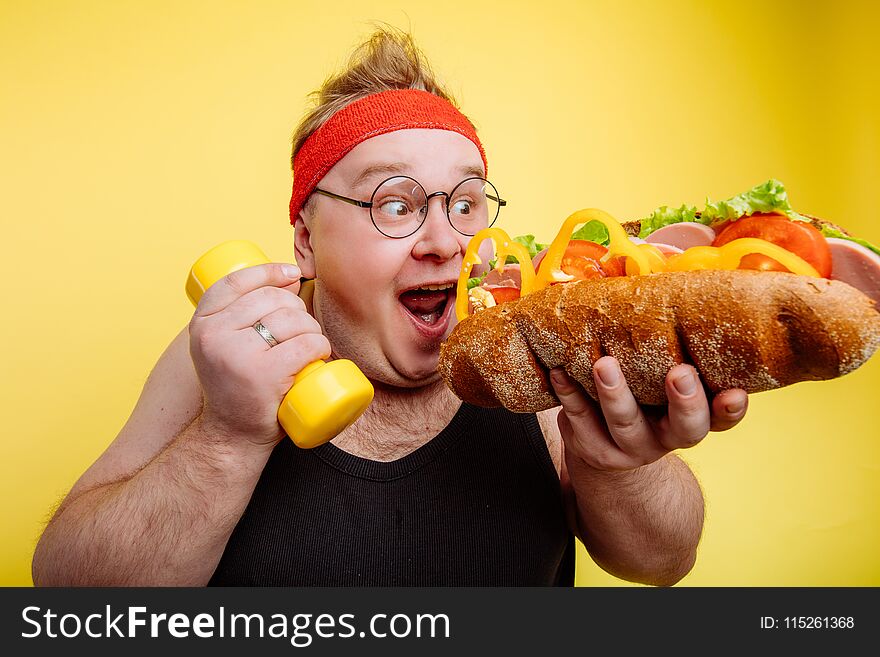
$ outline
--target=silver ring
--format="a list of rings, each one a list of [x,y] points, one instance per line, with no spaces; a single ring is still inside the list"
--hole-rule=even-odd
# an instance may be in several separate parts
[[[269,345],[271,347],[277,346],[279,343],[270,331],[258,320],[253,326],[253,327],[259,334]]]

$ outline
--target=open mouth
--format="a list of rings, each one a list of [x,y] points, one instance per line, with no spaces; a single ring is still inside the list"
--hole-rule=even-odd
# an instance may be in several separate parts
[[[430,337],[444,333],[449,321],[450,310],[454,304],[455,296],[454,283],[439,283],[405,291],[398,296],[401,306],[420,331]]]

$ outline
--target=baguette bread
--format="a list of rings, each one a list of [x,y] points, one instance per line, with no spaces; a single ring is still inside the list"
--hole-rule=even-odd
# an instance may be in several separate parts
[[[548,378],[548,370],[561,366],[597,400],[591,365],[605,354],[617,358],[637,402],[647,405],[666,404],[665,377],[670,368],[679,363],[693,364],[709,394],[740,387],[750,393],[773,389],[808,380],[826,380],[845,375],[862,365],[880,346],[880,313],[871,299],[846,283],[779,272],[707,270],[581,281],[548,287],[520,299],[482,310],[460,322],[441,346],[438,371],[452,391],[466,402],[485,407],[503,406],[515,412],[536,412],[559,405]]]

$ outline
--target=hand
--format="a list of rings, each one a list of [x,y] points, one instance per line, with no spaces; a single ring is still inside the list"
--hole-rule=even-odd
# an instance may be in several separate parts
[[[313,361],[329,357],[332,350],[317,321],[309,315],[302,300],[298,296],[300,270],[293,265],[265,264],[237,271],[216,282],[202,296],[189,325],[191,355],[204,392],[205,403],[202,415],[203,423],[259,445],[274,445],[285,435],[277,420],[278,406],[292,385],[295,374]],[[268,328],[280,344],[271,347],[252,326],[258,321]]]
[[[677,365],[668,372],[665,383],[669,403],[666,409],[639,406],[626,382],[616,359],[606,356],[594,363],[594,373],[599,399],[598,404],[585,393],[581,387],[560,368],[551,371],[551,383],[562,405],[557,421],[567,453],[580,458],[594,469],[608,471],[631,470],[656,461],[671,451],[695,446],[711,431],[722,431],[732,428],[745,416],[748,400],[745,391],[736,388],[716,394],[710,405],[694,368],[688,365]]]

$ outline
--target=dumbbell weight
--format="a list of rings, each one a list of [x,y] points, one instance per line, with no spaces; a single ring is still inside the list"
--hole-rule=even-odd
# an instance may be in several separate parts
[[[371,383],[351,360],[339,359],[328,362],[320,360],[310,363],[295,375],[293,385],[284,398],[278,412],[278,422],[297,446],[305,448],[315,447],[330,440],[356,421],[371,403],[374,393]],[[192,266],[185,287],[187,295],[195,306],[204,292],[214,283],[232,272],[248,267],[268,263],[269,259],[257,245],[249,241],[233,240],[218,245],[201,256]]]

